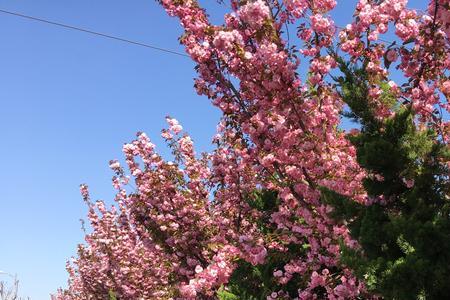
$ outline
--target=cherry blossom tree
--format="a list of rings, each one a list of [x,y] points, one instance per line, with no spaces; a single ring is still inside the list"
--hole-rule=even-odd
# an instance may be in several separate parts
[[[79,245],[78,256],[67,266],[70,276],[68,289],[59,291],[55,299],[377,299],[445,299],[450,293],[446,285],[450,270],[449,140],[450,84],[449,75],[450,1],[431,0],[426,12],[408,8],[406,0],[358,0],[353,19],[343,29],[334,24],[329,12],[337,5],[336,0],[229,0],[231,9],[222,25],[214,25],[196,0],[159,0],[169,16],[178,17],[185,31],[180,40],[195,63],[198,77],[195,81],[196,92],[207,97],[224,113],[213,142],[218,146],[212,153],[197,155],[192,141],[175,119],[167,118],[168,126],[162,133],[173,153],[173,161],[164,160],[144,133],[123,148],[127,169],[116,160],[109,163],[114,172],[113,185],[117,189],[116,206],[108,209],[103,202],[91,202],[86,184],[80,187],[88,207],[92,232],[86,236],[86,245]],[[345,131],[340,126],[344,118],[354,121],[357,129]],[[393,42],[386,42],[384,35],[395,36]]]

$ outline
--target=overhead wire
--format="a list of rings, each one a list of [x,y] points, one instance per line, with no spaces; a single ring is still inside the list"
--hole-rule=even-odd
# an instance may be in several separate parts
[[[184,57],[191,57],[184,53],[183,53],[168,49],[141,42],[128,39],[88,29],[53,21],[28,15],[21,13],[0,9],[0,13],[14,16],[30,20],[48,24],[64,28],[81,32],[114,40],[131,44],[148,48],[154,50],[171,54]],[[379,40],[389,44],[393,42],[379,38]],[[346,28],[342,26],[335,25],[336,28],[343,30]]]
[[[183,53],[168,49],[141,42],[135,41],[128,39],[111,35],[75,26],[53,21],[19,13],[0,9],[0,13],[6,14],[26,19],[48,24],[61,27],[67,29],[73,30],[86,33],[97,36],[127,43],[148,48],[154,50],[185,57],[189,57],[188,55]]]

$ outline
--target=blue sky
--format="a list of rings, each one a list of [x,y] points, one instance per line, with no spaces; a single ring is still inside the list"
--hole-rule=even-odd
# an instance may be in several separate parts
[[[77,244],[83,241],[80,219],[85,217],[86,208],[79,194],[79,183],[88,183],[94,199],[112,200],[113,192],[110,181],[112,174],[108,168],[108,160],[122,157],[121,145],[133,139],[136,131],[145,131],[157,145],[163,156],[168,153],[158,133],[165,124],[164,117],[169,114],[177,118],[193,137],[199,152],[211,149],[210,142],[220,113],[211,106],[206,98],[197,96],[193,88],[194,64],[187,58],[171,55],[132,45],[0,14],[0,164],[2,168],[0,175],[0,270],[18,274],[21,281],[21,293],[35,300],[48,299],[49,293],[66,284],[65,261],[75,253]],[[181,32],[177,20],[168,17],[153,0],[115,1],[57,0],[1,0],[0,8],[111,34],[182,52],[177,39]],[[337,24],[345,24],[352,13],[356,0],[341,0],[335,13]],[[211,9],[213,19],[220,20],[221,8],[211,0],[202,1]],[[421,4],[421,0],[410,1],[413,7]]]

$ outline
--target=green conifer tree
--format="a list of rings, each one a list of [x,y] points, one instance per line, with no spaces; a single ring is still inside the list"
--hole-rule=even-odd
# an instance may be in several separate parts
[[[341,245],[342,251],[341,264],[353,269],[358,276],[366,282],[369,291],[385,299],[408,300],[413,299],[450,299],[450,231],[449,170],[445,163],[450,159],[450,150],[441,142],[438,134],[431,129],[421,130],[417,128],[411,108],[407,105],[398,105],[394,96],[390,93],[387,83],[380,84],[383,88],[382,100],[396,112],[394,117],[380,121],[374,115],[374,108],[367,102],[369,85],[364,66],[349,63],[337,58],[343,76],[335,78],[339,92],[349,109],[342,114],[361,126],[360,133],[349,137],[357,149],[358,162],[369,174],[363,183],[369,197],[382,200],[366,206],[322,187],[322,200],[334,207],[332,217],[338,222],[345,222],[360,246],[357,250]],[[286,291],[286,297],[296,297],[301,283],[295,276],[286,286],[278,285],[273,276],[273,271],[282,266],[295,256],[301,255],[306,245],[292,245],[287,253],[269,252],[265,264],[255,266],[240,260],[226,289],[221,289],[218,296],[222,300],[233,300],[237,299],[252,300],[264,299],[274,290],[280,289]],[[278,209],[277,194],[266,191],[256,193],[249,201],[251,206],[261,211],[265,217],[260,220],[260,228],[267,233],[276,231],[269,221],[270,214]]]
[[[350,109],[345,115],[362,125],[360,133],[349,138],[357,149],[358,162],[369,174],[363,184],[370,198],[385,200],[368,206],[363,206],[324,188],[322,192],[323,199],[335,207],[333,214],[337,220],[347,223],[352,235],[362,246],[358,251],[343,247],[341,262],[355,270],[357,274],[367,282],[368,289],[387,299],[450,299],[450,231],[449,170],[445,163],[450,159],[450,151],[441,141],[438,134],[431,129],[419,130],[415,123],[414,115],[409,105],[393,107],[396,113],[394,117],[379,121],[375,118],[367,99],[368,83],[364,66],[358,66],[339,60],[340,66],[343,76],[336,78],[341,95]],[[393,104],[394,98],[386,87],[383,91],[383,100]]]

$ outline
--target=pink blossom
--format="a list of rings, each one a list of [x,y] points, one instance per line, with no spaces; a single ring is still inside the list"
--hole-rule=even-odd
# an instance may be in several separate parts
[[[243,6],[238,10],[238,14],[242,21],[247,22],[252,28],[256,29],[260,28],[263,24],[265,19],[269,17],[270,11],[265,1],[261,0],[255,0],[257,1],[252,1]]]
[[[405,185],[407,188],[411,188],[413,187],[415,182],[414,179],[409,179],[403,178],[403,181]]]
[[[395,62],[397,60],[398,56],[397,51],[395,49],[391,49],[386,52],[386,57],[389,62]]]

